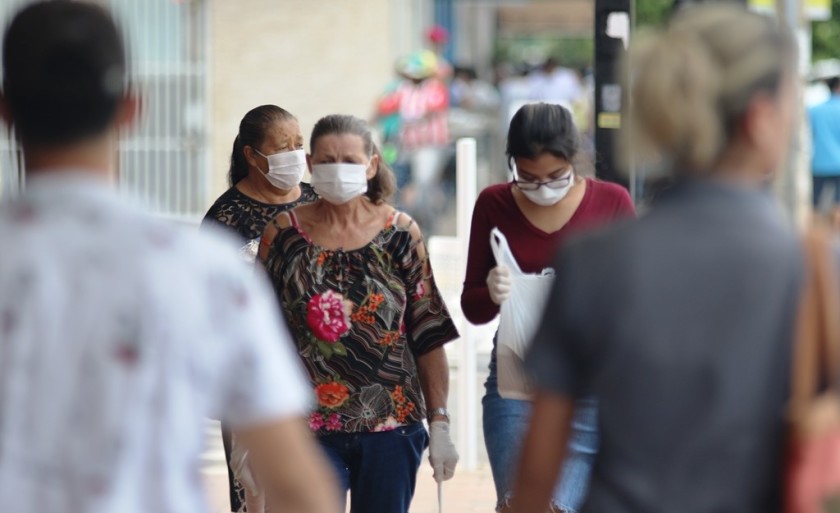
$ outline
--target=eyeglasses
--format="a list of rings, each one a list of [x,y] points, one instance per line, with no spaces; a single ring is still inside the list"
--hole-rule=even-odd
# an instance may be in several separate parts
[[[522,180],[517,178],[513,182],[520,190],[527,191],[535,191],[544,186],[549,189],[561,189],[567,187],[573,178],[574,174],[570,171],[562,177],[555,179],[543,182]]]

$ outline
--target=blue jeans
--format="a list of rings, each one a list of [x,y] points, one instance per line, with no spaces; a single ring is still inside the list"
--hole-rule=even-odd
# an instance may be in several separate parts
[[[339,482],[344,492],[350,491],[350,513],[407,513],[414,493],[417,474],[424,451],[428,445],[429,437],[423,423],[415,423],[392,431],[373,433],[345,433],[319,436],[318,440],[336,471]]]
[[[840,176],[813,176],[813,188],[812,195],[813,205],[815,208],[827,206],[833,208],[840,205]],[[831,193],[829,199],[831,200],[828,205],[824,205],[824,190],[828,187]]]
[[[484,437],[497,494],[497,510],[510,500],[514,483],[514,474],[518,461],[521,443],[528,425],[531,409],[531,402],[503,398],[499,395],[497,385],[496,356],[494,349],[489,367],[490,372],[485,385],[486,393],[482,401]],[[580,508],[587,492],[591,471],[598,445],[597,422],[597,402],[593,399],[584,399],[577,402],[570,441],[561,477],[553,493],[552,506],[565,512],[576,513]]]

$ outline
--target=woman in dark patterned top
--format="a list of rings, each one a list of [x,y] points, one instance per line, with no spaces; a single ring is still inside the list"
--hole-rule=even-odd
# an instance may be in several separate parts
[[[238,134],[234,142],[229,175],[230,188],[216,200],[205,216],[202,225],[210,223],[222,225],[235,231],[247,244],[259,239],[267,223],[281,213],[296,206],[314,201],[317,197],[310,185],[301,182],[306,166],[303,139],[297,119],[287,111],[274,105],[264,105],[250,110],[241,121]],[[250,247],[255,255],[256,241]]]
[[[281,213],[296,206],[314,201],[317,197],[310,185],[300,182],[307,165],[299,123],[293,115],[278,106],[263,105],[248,112],[241,121],[238,134],[234,142],[229,175],[230,188],[216,200],[203,219],[202,226],[221,225],[233,230],[243,239],[242,253],[246,259],[253,260],[259,240],[267,223]],[[233,451],[230,432],[224,425],[222,431],[229,477],[231,508],[234,512],[247,511],[246,496],[250,493],[244,485],[250,481],[244,455]],[[260,497],[250,497],[251,513],[259,513]]]
[[[433,278],[420,230],[414,222],[386,203],[395,188],[393,173],[381,161],[365,122],[349,115],[323,117],[315,126],[311,139],[312,184],[321,199],[281,215],[266,228],[258,253],[269,274],[318,399],[308,421],[350,495],[353,513],[395,513],[408,512],[423,451],[428,443],[436,481],[452,478],[458,457],[449,435],[447,405],[449,370],[443,345],[457,337],[457,332]],[[424,428],[423,419],[430,419],[429,435]]]

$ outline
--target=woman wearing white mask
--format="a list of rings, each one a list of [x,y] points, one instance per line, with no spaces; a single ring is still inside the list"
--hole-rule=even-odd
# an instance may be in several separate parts
[[[275,105],[263,105],[250,110],[241,121],[238,134],[234,142],[229,174],[230,188],[216,200],[203,219],[202,226],[222,226],[235,232],[243,241],[242,254],[244,259],[254,261],[259,239],[268,223],[280,213],[296,206],[314,201],[317,197],[310,185],[301,182],[307,167],[302,135],[297,119],[287,111]],[[248,469],[245,454],[233,448],[230,431],[223,425],[222,434],[228,468],[231,508],[233,512],[248,511],[252,513],[261,513],[263,499]]]
[[[473,324],[486,324],[497,316],[511,289],[511,270],[495,262],[490,243],[491,230],[498,228],[507,240],[514,258],[524,273],[539,273],[550,266],[559,247],[573,234],[605,224],[614,219],[634,216],[634,207],[627,191],[620,186],[576,175],[573,163],[579,147],[579,137],[570,111],[558,105],[539,103],[524,106],[513,116],[509,129],[506,153],[514,174],[513,182],[490,186],[479,195],[473,214],[466,276],[461,301],[464,315]],[[483,405],[484,434],[497,494],[497,509],[502,512],[509,506],[519,442],[528,423],[531,401],[504,398],[499,395],[495,340]],[[595,404],[591,401],[579,407],[575,424],[576,434],[570,446],[571,456],[562,483],[558,483],[552,502],[553,511],[576,512],[584,494],[597,444]],[[542,307],[535,299],[534,309]]]
[[[241,121],[238,134],[233,145],[229,175],[230,188],[220,196],[206,214],[202,224],[216,224],[230,228],[244,240],[243,253],[255,256],[257,243],[267,223],[281,213],[296,206],[314,201],[317,197],[310,185],[301,182],[307,167],[302,135],[298,121],[291,113],[275,105],[263,105],[250,110]]]
[[[332,115],[319,120],[312,131],[310,160],[313,186],[321,199],[278,216],[266,229],[258,254],[269,274],[317,396],[317,402],[308,422],[333,464],[345,491],[349,489],[353,513],[397,513],[408,512],[422,455],[428,444],[435,479],[440,482],[453,476],[458,457],[449,434],[447,405],[449,373],[444,344],[456,338],[458,334],[434,281],[419,226],[386,202],[395,190],[395,179],[372,142],[370,129],[365,122],[352,116]],[[429,434],[423,426],[423,419],[430,420]]]

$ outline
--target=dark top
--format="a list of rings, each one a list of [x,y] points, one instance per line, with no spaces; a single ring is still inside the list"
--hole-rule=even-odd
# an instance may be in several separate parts
[[[475,325],[489,322],[499,314],[499,306],[492,302],[486,283],[487,275],[496,264],[490,245],[490,231],[497,226],[508,241],[512,252],[523,272],[538,273],[551,265],[557,250],[570,236],[583,230],[594,228],[618,218],[633,217],[635,212],[631,198],[624,188],[615,184],[587,178],[586,191],[580,204],[568,222],[558,231],[547,233],[534,226],[525,216],[516,203],[509,183],[497,184],[484,189],[478,198],[473,213],[466,275],[461,299],[462,309],[466,318]]]
[[[299,205],[315,201],[317,196],[311,186],[306,183],[300,183],[301,195],[297,200],[286,204],[269,204],[258,201],[244,194],[234,186],[230,188],[218,198],[208,211],[202,221],[201,226],[218,225],[225,227],[233,231],[246,243],[257,240],[261,237],[267,224],[280,214]],[[228,464],[229,485],[231,508],[234,512],[245,511],[245,490],[235,477],[229,465],[231,444],[230,432],[223,423],[222,431],[226,460]]]
[[[236,232],[245,242],[260,238],[267,224],[281,213],[289,210],[297,206],[315,201],[317,197],[312,187],[306,183],[300,183],[301,195],[298,200],[285,204],[269,204],[258,201],[246,195],[233,186],[220,196],[207,212],[201,224],[215,223],[229,228]]]
[[[557,277],[527,363],[542,390],[578,397],[593,391],[599,400],[601,443],[583,513],[766,513],[780,510],[780,477],[782,473],[784,409],[789,392],[790,356],[802,271],[799,243],[769,194],[715,184],[693,184],[674,187],[645,217],[569,244],[556,263]]]
[[[319,433],[384,431],[423,420],[426,416],[416,359],[456,338],[458,334],[434,280],[426,251],[417,251],[423,242],[412,237],[410,226],[400,226],[396,211],[384,228],[363,248],[350,251],[326,250],[316,245],[300,227],[292,210],[289,214],[292,226],[280,227],[266,258],[266,266],[302,360],[309,373],[318,403],[309,420],[310,428]]]

